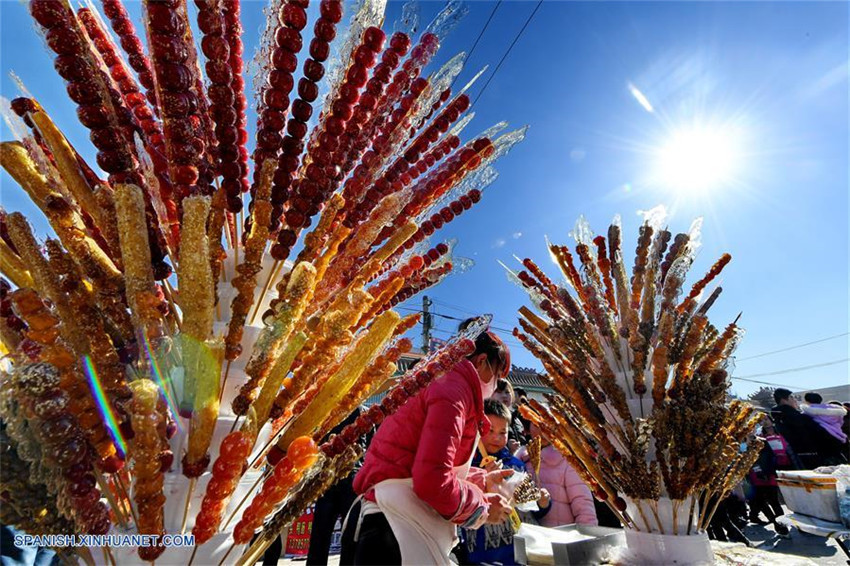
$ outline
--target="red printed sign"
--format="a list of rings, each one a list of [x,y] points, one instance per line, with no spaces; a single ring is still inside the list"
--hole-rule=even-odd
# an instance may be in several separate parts
[[[291,525],[286,541],[285,552],[287,556],[306,556],[308,552],[312,526],[314,508],[312,505],[308,510]]]

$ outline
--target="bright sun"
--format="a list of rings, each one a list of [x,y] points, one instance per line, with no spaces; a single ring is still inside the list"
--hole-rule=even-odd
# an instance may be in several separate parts
[[[701,125],[674,130],[665,144],[658,149],[655,175],[657,182],[677,192],[702,192],[721,188],[735,178],[740,166],[740,141],[738,132],[731,128]]]

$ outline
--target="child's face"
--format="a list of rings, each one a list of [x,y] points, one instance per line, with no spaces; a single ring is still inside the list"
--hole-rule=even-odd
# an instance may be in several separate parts
[[[487,415],[491,425],[490,431],[482,437],[482,441],[486,450],[490,454],[496,453],[507,445],[508,435],[508,424],[507,420],[497,416],[491,415]]]
[[[504,404],[508,407],[511,407],[512,403],[512,397],[510,393],[506,390],[502,391],[496,391],[490,398],[496,400]]]

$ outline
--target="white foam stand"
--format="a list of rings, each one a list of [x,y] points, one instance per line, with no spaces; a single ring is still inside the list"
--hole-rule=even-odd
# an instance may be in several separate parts
[[[628,515],[642,528],[649,527],[653,532],[638,531],[633,529],[625,528],[626,546],[620,550],[619,562],[630,564],[658,564],[695,565],[711,564],[715,561],[706,532],[686,535],[690,521],[691,498],[676,502],[677,510],[675,517],[676,528],[674,532],[673,500],[663,496],[653,503],[658,519],[653,512],[653,504],[648,500],[633,500],[625,497]],[[698,515],[698,507],[694,506],[694,524]],[[659,530],[659,521],[664,530],[664,535]]]
[[[212,476],[210,469],[218,456],[221,442],[229,433],[236,417],[232,410],[232,402],[248,379],[245,370],[255,343],[263,327],[262,315],[269,307],[270,302],[277,297],[273,282],[263,297],[256,317],[252,317],[256,303],[275,262],[267,253],[263,260],[263,270],[258,274],[254,305],[248,314],[242,337],[242,354],[232,362],[222,396],[220,411],[209,448],[211,463],[208,470],[197,479],[192,495],[185,531],[187,535],[191,533],[208,484]],[[181,426],[169,442],[175,456],[172,469],[164,474],[164,493],[166,500],[163,511],[165,534],[176,535],[180,532],[190,480],[181,473],[180,464],[188,440],[189,420],[176,416]],[[260,471],[252,468],[243,475],[222,516],[222,530],[197,549],[193,563],[204,566],[219,564],[233,543],[232,532],[246,506],[241,509],[224,529],[224,524],[261,475]],[[231,304],[237,293],[231,282],[235,274],[232,249],[222,265],[226,281],[219,281],[217,288],[219,299],[214,326],[214,336],[221,336],[227,333]],[[187,564],[195,547],[171,546],[155,562],[165,565]],[[136,547],[113,548],[111,552],[118,566],[151,564],[140,559]],[[260,430],[254,450],[247,461],[251,463],[270,438],[271,426],[267,423]],[[89,548],[97,565],[111,566],[101,548]],[[234,563],[246,549],[248,545],[237,545],[228,556],[228,563]],[[135,528],[124,530],[114,524],[109,534],[115,535],[136,534]],[[176,368],[173,374],[176,389],[180,394],[182,382],[182,368]],[[291,269],[291,263],[286,261],[281,273]]]

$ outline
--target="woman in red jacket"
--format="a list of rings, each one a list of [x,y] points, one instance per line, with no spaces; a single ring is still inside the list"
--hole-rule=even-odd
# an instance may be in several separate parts
[[[359,515],[348,518],[357,523],[353,564],[449,564],[449,552],[456,542],[456,525],[478,528],[486,522],[499,523],[510,514],[510,507],[503,496],[493,492],[501,480],[514,472],[510,470],[489,473],[469,466],[480,436],[486,432],[489,422],[483,411],[483,400],[491,395],[498,378],[506,376],[510,368],[510,354],[503,342],[491,332],[484,332],[477,338],[475,352],[410,400],[380,426],[369,447],[362,467],[354,481],[354,490],[364,498]]]

